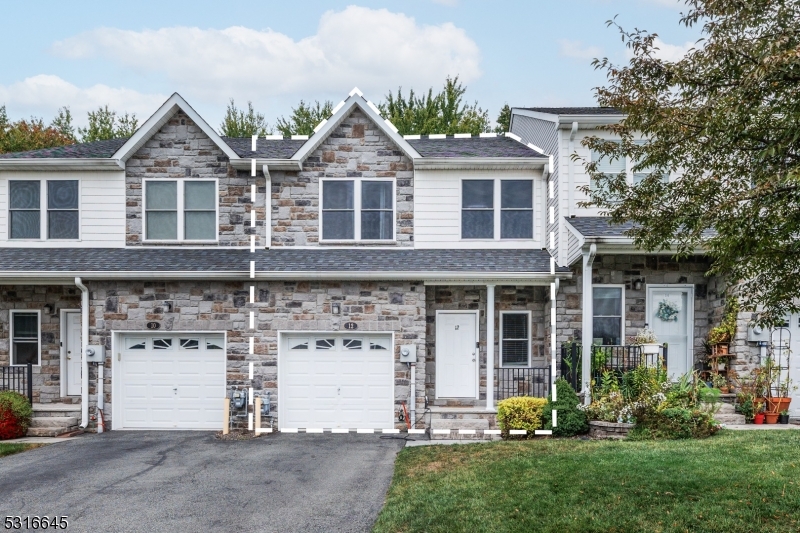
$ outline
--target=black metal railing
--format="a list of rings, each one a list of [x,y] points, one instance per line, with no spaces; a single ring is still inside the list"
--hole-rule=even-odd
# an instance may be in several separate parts
[[[0,367],[0,391],[8,390],[13,391],[26,396],[31,404],[33,403],[33,380],[32,363],[22,366],[8,366]]]
[[[644,353],[641,346],[635,345],[591,345],[591,378],[598,384],[604,372],[610,372],[620,375],[643,364],[648,366],[667,365],[668,348],[666,344],[659,346],[659,353],[649,354]],[[561,376],[568,381],[575,391],[579,391],[582,387],[582,345],[575,343],[561,345],[561,359],[560,370]]]
[[[548,397],[550,386],[550,367],[520,367],[518,368],[496,368],[496,374],[498,379],[497,400],[502,400],[510,397],[523,396],[530,396],[544,398]]]

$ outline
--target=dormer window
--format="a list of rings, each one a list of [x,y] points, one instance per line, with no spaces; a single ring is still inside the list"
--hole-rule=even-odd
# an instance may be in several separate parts
[[[321,242],[342,241],[393,241],[395,229],[394,181],[390,179],[321,179]]]
[[[145,241],[215,241],[218,235],[217,222],[217,180],[181,179],[177,180],[153,179],[144,181]]]

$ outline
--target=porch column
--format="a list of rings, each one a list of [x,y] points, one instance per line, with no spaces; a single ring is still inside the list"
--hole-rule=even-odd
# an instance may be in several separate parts
[[[495,342],[495,285],[487,285],[487,298],[486,311],[487,333],[487,362],[486,407],[487,411],[494,411],[494,366],[495,350],[494,346]]]
[[[583,255],[582,288],[582,390],[584,393],[584,404],[589,404],[591,400],[590,396],[591,364],[591,349],[593,338],[593,293],[592,284],[593,270],[592,266],[596,253],[596,244],[591,244],[588,250],[584,250]]]

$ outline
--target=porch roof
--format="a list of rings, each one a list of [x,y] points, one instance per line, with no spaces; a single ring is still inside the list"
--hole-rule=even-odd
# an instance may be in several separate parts
[[[570,218],[566,218],[567,222],[578,232],[585,237],[627,237],[626,232],[634,227],[634,223],[629,222],[611,225],[609,217],[574,217]]]

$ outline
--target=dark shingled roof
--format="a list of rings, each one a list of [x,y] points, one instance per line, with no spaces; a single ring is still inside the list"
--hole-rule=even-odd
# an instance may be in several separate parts
[[[626,237],[625,232],[633,228],[633,223],[629,222],[617,225],[609,225],[609,217],[576,217],[572,218],[567,218],[568,223],[572,225],[576,230],[586,237]]]
[[[494,137],[483,137],[473,136],[469,138],[454,138],[451,134],[444,139],[431,139],[424,135],[420,140],[412,139],[406,140],[422,157],[487,157],[491,158],[510,157],[544,157],[544,155],[511,138],[502,136]]]
[[[243,138],[221,137],[236,153],[240,158],[250,158],[289,159],[306,141],[302,140],[282,139],[268,140],[262,137],[258,138],[255,152],[251,151],[252,146],[252,142],[251,138]]]
[[[560,115],[609,115],[624,114],[616,108],[611,107],[526,107],[521,109],[537,112]]]
[[[21,152],[0,154],[0,158],[5,159],[46,158],[110,158],[127,140],[127,138],[116,138],[118,139],[104,140],[87,143],[79,143],[58,147]]]
[[[160,248],[121,248],[99,249],[87,248],[45,249],[0,248],[0,272],[168,272],[207,272],[211,275],[216,272],[249,272],[251,259],[256,261],[256,270],[263,272],[286,272],[289,278],[293,272],[352,272],[355,279],[359,272],[477,272],[490,274],[499,272],[516,273],[550,273],[550,255],[544,250],[435,250],[342,249],[282,249],[260,250],[252,253],[247,249],[206,248],[202,249]],[[558,273],[569,272],[566,268],[557,268]]]

